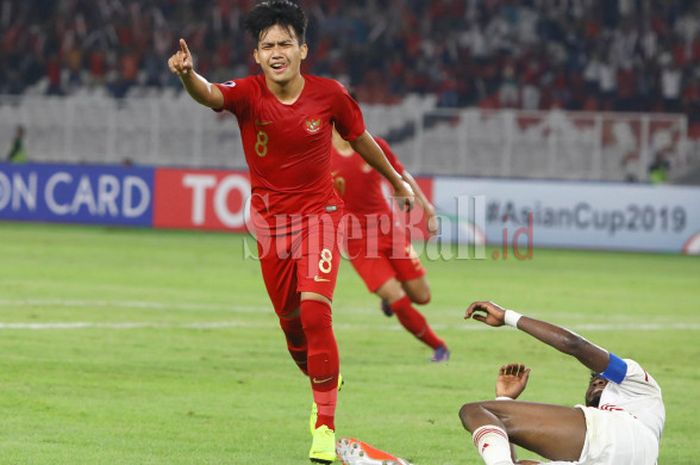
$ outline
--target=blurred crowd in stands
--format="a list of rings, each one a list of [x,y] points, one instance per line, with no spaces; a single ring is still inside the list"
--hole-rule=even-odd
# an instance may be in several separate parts
[[[700,120],[700,1],[691,0],[300,0],[311,18],[307,37],[311,50],[306,71],[337,78],[353,88],[364,103],[393,103],[407,93],[436,94],[440,106],[502,108],[686,112],[694,122]],[[256,2],[247,0],[0,0],[0,94],[44,93],[66,95],[85,88],[123,97],[126,93],[180,86],[167,69],[166,58],[176,49],[178,37],[185,37],[196,58],[196,69],[211,80],[223,81],[257,71],[250,54],[254,44],[241,27],[241,16]]]

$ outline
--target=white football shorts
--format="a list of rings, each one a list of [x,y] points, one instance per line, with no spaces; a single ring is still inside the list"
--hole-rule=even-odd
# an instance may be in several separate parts
[[[584,413],[587,429],[583,450],[579,461],[573,462],[546,462],[551,465],[656,465],[658,457],[658,440],[650,430],[630,414],[624,411],[609,411],[581,405],[577,405]]]

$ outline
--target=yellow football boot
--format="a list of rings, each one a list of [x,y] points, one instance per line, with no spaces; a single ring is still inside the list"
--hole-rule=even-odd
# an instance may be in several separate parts
[[[310,461],[316,463],[329,464],[336,460],[336,451],[335,432],[325,425],[321,425],[320,427],[315,429],[313,433],[313,438],[311,448],[309,452]]]

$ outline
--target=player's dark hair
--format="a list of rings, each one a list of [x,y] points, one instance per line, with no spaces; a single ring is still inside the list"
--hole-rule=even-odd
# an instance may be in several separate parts
[[[307,19],[305,13],[298,4],[288,0],[268,0],[257,4],[248,14],[243,22],[246,29],[257,43],[260,39],[262,33],[273,26],[278,25],[288,30],[293,30],[300,44],[305,44],[305,33],[307,25]]]

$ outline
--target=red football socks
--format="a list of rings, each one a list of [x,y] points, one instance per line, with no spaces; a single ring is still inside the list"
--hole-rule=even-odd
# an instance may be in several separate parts
[[[318,416],[316,427],[324,425],[335,431],[334,420],[337,398],[337,389],[339,369],[339,359],[338,350],[332,327],[331,307],[327,303],[311,300],[303,300],[301,304],[301,320],[308,347],[308,372],[313,392],[313,396],[318,408]]]
[[[308,375],[307,366],[307,344],[300,316],[292,319],[284,319],[280,318],[280,325],[285,335],[287,343],[288,350],[292,358],[299,368],[304,374]]]
[[[401,324],[411,333],[417,338],[433,349],[440,347],[445,345],[444,341],[435,334],[428,324],[424,316],[419,311],[414,308],[410,299],[407,295],[389,305],[393,310]]]

